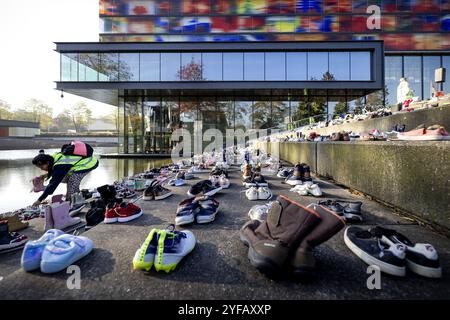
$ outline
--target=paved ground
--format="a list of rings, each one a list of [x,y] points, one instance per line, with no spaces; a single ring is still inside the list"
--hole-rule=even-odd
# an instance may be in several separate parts
[[[448,299],[450,295],[450,278],[447,273],[450,268],[450,240],[423,227],[410,220],[397,216],[389,209],[375,202],[361,198],[363,202],[364,226],[380,224],[395,228],[417,242],[428,242],[433,244],[439,252],[444,275],[439,281],[423,278],[410,273],[404,278],[396,278],[383,274],[381,280],[382,290],[368,290],[366,286],[366,265],[349,251],[343,242],[343,231],[317,249],[318,266],[320,277],[315,283],[299,284],[288,278],[277,281],[268,279],[251,266],[247,258],[247,249],[239,240],[238,231],[247,219],[247,213],[250,207],[264,201],[248,201],[241,189],[239,173],[234,171],[231,175],[232,187],[217,196],[221,209],[215,222],[208,225],[193,225],[189,227],[197,236],[197,245],[194,251],[184,259],[173,273],[165,273],[133,271],[131,262],[136,250],[144,240],[152,227],[164,227],[173,222],[177,205],[185,196],[188,186],[171,188],[176,194],[163,201],[138,202],[145,210],[145,216],[126,224],[101,224],[84,234],[94,241],[95,249],[91,254],[77,263],[82,273],[81,289],[69,290],[65,284],[69,275],[64,272],[52,275],[45,275],[39,272],[27,273],[20,269],[20,252],[0,255],[0,299],[293,299]],[[285,194],[305,205],[318,199],[310,197],[301,197],[290,192],[288,187],[275,178],[268,178],[275,195]],[[354,199],[358,197],[339,187],[324,181],[319,181],[326,198]],[[43,231],[43,219],[36,219],[24,233],[36,239]]]

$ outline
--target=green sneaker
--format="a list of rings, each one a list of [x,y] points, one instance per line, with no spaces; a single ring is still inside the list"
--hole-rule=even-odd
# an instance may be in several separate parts
[[[154,261],[158,244],[158,235],[159,229],[152,229],[148,235],[146,239],[139,249],[137,250],[133,259],[133,269],[136,270],[138,269],[148,271],[153,267]]]

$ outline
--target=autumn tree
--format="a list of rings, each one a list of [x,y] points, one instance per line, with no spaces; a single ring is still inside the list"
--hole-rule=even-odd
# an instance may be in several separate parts
[[[11,106],[5,101],[0,99],[0,119],[7,120],[12,120],[14,116],[13,111],[12,113]]]
[[[53,122],[53,109],[49,106],[43,101],[39,100],[33,98],[26,101],[23,106],[14,112],[14,119],[17,120],[36,122],[40,122],[40,128],[47,131]]]
[[[92,118],[92,111],[84,102],[80,101],[75,104],[72,108],[66,108],[63,113],[66,117],[70,119],[76,131],[77,132],[81,132],[84,128],[84,130],[88,128],[89,123]]]

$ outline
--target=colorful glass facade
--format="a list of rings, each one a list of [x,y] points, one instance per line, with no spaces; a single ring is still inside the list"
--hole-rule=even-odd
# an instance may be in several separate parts
[[[100,0],[101,42],[159,42],[244,41],[300,41],[311,40],[315,41],[336,40],[384,40],[386,51],[408,51],[412,50],[429,51],[450,50],[450,0],[169,0]],[[373,23],[373,6],[380,8],[380,28]]]

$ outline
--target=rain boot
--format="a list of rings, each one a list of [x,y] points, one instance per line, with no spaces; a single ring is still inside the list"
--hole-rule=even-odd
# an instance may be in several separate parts
[[[43,208],[44,208],[45,220],[45,229],[46,231],[52,229],[54,229],[54,223],[52,213],[51,205],[44,205]]]
[[[317,204],[312,204],[308,206],[308,208],[315,211],[321,218],[320,222],[300,243],[291,260],[291,264],[293,275],[300,281],[308,281],[315,278],[315,259],[313,253],[313,249],[328,240],[341,230],[345,225],[344,219],[325,207]]]
[[[320,221],[320,216],[315,212],[284,196],[280,196],[272,204],[268,213],[267,220],[263,222],[258,222],[252,221],[244,225],[240,233],[241,240],[249,246],[248,256],[251,264],[263,273],[270,275],[275,275],[279,274],[289,256],[298,246],[300,242]]]
[[[54,228],[56,229],[63,230],[70,227],[74,226],[80,223],[81,219],[77,217],[72,217],[69,215],[70,205],[68,201],[60,203],[51,205],[51,211],[54,223]]]

